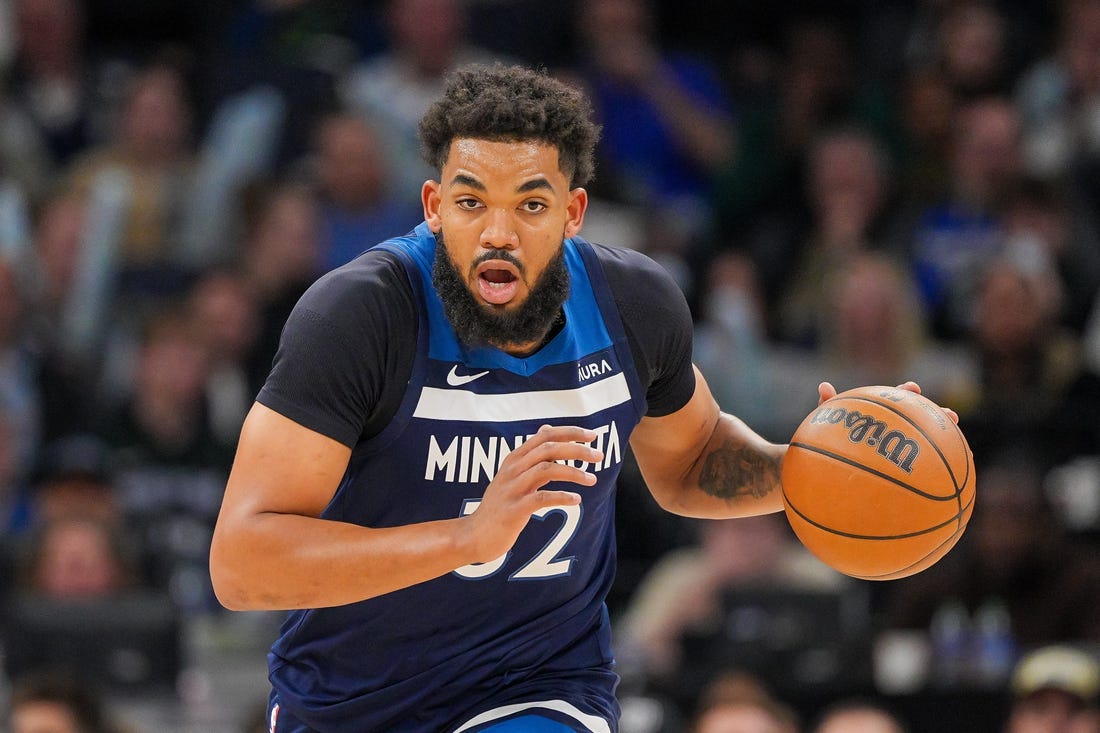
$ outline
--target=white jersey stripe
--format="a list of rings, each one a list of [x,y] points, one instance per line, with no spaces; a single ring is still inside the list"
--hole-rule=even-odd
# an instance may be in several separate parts
[[[453,733],[462,733],[474,727],[527,710],[538,708],[552,710],[570,716],[585,726],[592,733],[611,733],[610,726],[606,720],[597,716],[585,713],[566,701],[560,700],[548,700],[513,704],[491,709],[478,715],[453,731]]]
[[[625,376],[621,373],[575,389],[522,392],[506,394],[480,394],[473,391],[430,387],[423,387],[414,414],[417,418],[454,421],[489,422],[493,423],[573,417],[584,417],[629,401],[631,397]]]

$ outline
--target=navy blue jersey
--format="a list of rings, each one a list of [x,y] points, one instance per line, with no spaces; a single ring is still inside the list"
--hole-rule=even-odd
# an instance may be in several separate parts
[[[582,426],[596,431],[603,461],[581,466],[598,478],[594,487],[566,484],[560,488],[581,493],[583,503],[535,514],[510,551],[492,562],[463,567],[442,577],[375,598],[339,607],[291,612],[269,657],[271,680],[281,708],[320,733],[453,730],[485,711],[552,698],[583,714],[614,722],[617,716],[608,621],[604,600],[613,580],[615,560],[615,483],[632,429],[647,411],[646,390],[653,380],[648,372],[640,379],[623,323],[592,245],[576,237],[563,245],[571,283],[563,328],[535,354],[520,359],[493,347],[469,348],[457,340],[430,280],[436,240],[424,224],[409,235],[378,245],[403,263],[418,313],[415,356],[398,406],[382,429],[355,442],[347,473],[322,517],[372,527],[386,527],[451,518],[473,512],[503,459],[545,424]],[[259,401],[327,434],[344,435],[331,416],[313,416],[275,386],[261,393]]]

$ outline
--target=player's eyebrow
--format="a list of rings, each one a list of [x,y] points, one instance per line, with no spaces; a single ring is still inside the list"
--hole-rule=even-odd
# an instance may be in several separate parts
[[[524,193],[535,190],[542,189],[546,189],[553,193],[553,187],[547,179],[540,177],[526,182],[517,187],[517,193]]]
[[[553,188],[549,181],[543,177],[539,177],[525,182],[517,187],[516,193],[526,193],[535,190],[540,190],[544,189],[553,192]],[[466,186],[479,191],[487,191],[486,187],[483,183],[472,176],[462,173],[458,173],[452,179],[451,186]]]
[[[470,187],[480,191],[485,191],[486,189],[485,185],[475,178],[466,174],[458,173],[452,178],[451,186],[462,185]]]

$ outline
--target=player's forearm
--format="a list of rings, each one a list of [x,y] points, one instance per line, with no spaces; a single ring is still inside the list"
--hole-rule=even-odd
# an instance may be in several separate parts
[[[723,413],[704,454],[692,473],[690,485],[703,495],[734,504],[752,514],[773,512],[783,509],[780,475],[780,465],[787,446],[768,442],[736,417]]]
[[[659,502],[669,510],[687,516],[719,518],[733,516],[747,516],[775,512],[783,509],[780,476],[780,465],[787,446],[769,443],[734,416],[721,413],[706,444],[679,480],[651,487]]]
[[[226,522],[216,531],[210,554],[210,568],[216,594],[223,605],[232,610],[279,610],[342,605],[371,598],[438,577],[474,560],[463,519],[444,520],[391,528],[371,528],[299,515],[259,513],[237,523]]]

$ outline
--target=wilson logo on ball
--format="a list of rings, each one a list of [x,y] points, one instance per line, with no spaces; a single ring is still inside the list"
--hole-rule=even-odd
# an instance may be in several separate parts
[[[842,425],[848,429],[848,439],[853,443],[862,443],[875,448],[878,454],[905,472],[912,473],[914,463],[920,452],[917,442],[898,429],[889,429],[886,423],[858,411],[835,407],[820,407],[810,419],[811,424],[823,424]]]

